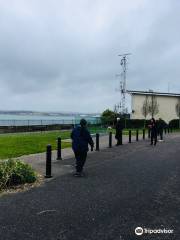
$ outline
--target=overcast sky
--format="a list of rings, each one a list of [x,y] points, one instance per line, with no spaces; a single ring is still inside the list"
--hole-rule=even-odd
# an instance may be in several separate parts
[[[57,0],[0,0],[0,93],[1,99],[0,110],[24,110],[59,111],[100,112],[107,108],[113,109],[114,105],[119,101],[120,95],[117,91],[119,78],[114,75],[121,73],[120,58],[118,54],[129,52],[133,54],[128,59],[127,88],[135,90],[146,90],[151,89],[164,92],[168,92],[168,83],[171,92],[180,92],[180,32],[179,28],[180,20],[180,0],[174,0]]]

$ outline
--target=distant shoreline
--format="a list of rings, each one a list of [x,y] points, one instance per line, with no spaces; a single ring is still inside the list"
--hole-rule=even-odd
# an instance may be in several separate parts
[[[26,115],[33,116],[31,115],[36,116],[74,116],[72,117],[77,116],[97,116],[101,114],[97,113],[86,113],[70,112],[46,112],[30,111],[6,111],[0,110],[0,115]]]

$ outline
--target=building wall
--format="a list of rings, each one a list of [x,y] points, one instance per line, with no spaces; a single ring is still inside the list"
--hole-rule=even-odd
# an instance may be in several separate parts
[[[170,96],[157,96],[156,94],[156,99],[159,106],[158,105],[159,111],[159,113],[153,117],[156,119],[162,118],[164,120],[168,123],[169,121],[173,119],[177,119],[179,117],[177,117],[175,108],[177,103],[178,103],[178,97]],[[142,113],[142,107],[144,102],[146,98],[146,95],[134,94],[132,96],[132,110],[134,110],[134,113],[132,113],[131,118],[134,119],[144,119],[144,117]],[[146,119],[150,119],[151,117],[151,115],[149,114]],[[149,102],[151,99],[151,95],[148,96]]]

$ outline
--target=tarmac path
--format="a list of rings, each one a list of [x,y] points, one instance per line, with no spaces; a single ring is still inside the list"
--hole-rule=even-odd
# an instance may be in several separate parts
[[[73,158],[67,159],[54,164],[60,165],[63,169],[71,169],[59,175],[54,172],[55,177],[48,181],[40,187],[24,192],[0,197],[0,240],[42,240],[122,240],[145,239],[166,239],[171,240],[180,238],[180,166],[180,134],[171,134],[165,138],[164,142],[158,143],[156,147],[150,146],[148,140],[144,141],[135,142],[117,147],[103,149],[102,151],[89,154],[85,170],[85,177],[81,178],[76,178],[72,176],[72,167],[74,162]],[[173,234],[155,233],[145,233],[140,236],[135,235],[134,231],[136,227],[140,227],[148,229],[160,229],[173,230]]]
[[[19,157],[18,159],[22,160],[27,163],[31,165],[34,169],[42,175],[45,175],[46,156],[46,152],[42,153],[40,153],[27,155]],[[57,160],[57,151],[56,150],[52,151],[52,170],[54,178],[56,176],[63,175],[69,172],[72,172],[74,168],[74,165],[64,165],[61,160]],[[101,134],[99,140],[100,150],[102,150],[108,148],[109,144],[109,136],[106,134]],[[74,152],[73,154],[72,148],[65,148],[61,151],[63,161],[64,160],[75,157],[74,156]],[[127,144],[129,140],[128,136],[123,136],[123,144]],[[114,135],[112,135],[112,145],[115,146],[116,142],[117,142]],[[136,141],[136,137],[132,135],[132,142]],[[95,153],[95,146],[93,152],[89,151],[88,155],[89,154]],[[95,136],[93,136],[93,140],[95,145],[96,141]],[[142,140],[142,135],[139,135],[139,140]],[[71,142],[71,140],[69,139],[68,139],[62,141],[66,141]]]

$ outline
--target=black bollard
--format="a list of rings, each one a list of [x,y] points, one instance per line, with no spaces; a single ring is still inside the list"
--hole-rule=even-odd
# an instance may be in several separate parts
[[[168,135],[170,131],[169,128],[169,126],[168,129],[167,128],[168,131]]]
[[[97,132],[96,137],[96,151],[99,151],[99,134]]]
[[[166,128],[164,129],[165,133],[165,135],[167,131]]]
[[[61,139],[62,138],[58,137],[57,142],[57,160],[62,160],[61,151]]]
[[[149,127],[148,132],[148,138],[152,137],[151,136],[151,131]]]
[[[131,143],[131,130],[129,130],[129,143]]]
[[[51,159],[52,153],[51,152],[52,148],[51,150],[51,145],[47,145],[46,158],[46,176],[44,177],[49,178],[51,178],[52,177],[51,172]]]
[[[137,138],[139,138],[138,134],[139,136],[139,132],[137,128],[136,133],[136,141],[140,140]]]
[[[143,129],[143,140],[145,140],[145,129]]]
[[[113,147],[112,146],[112,132],[109,132],[109,148]]]

